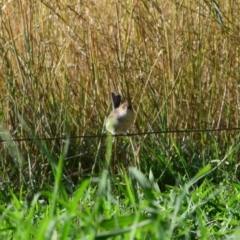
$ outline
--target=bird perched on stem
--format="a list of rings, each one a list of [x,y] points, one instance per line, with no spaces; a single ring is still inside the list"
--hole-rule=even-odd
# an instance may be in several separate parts
[[[111,93],[113,108],[113,110],[108,117],[106,121],[106,129],[113,134],[122,134],[120,133],[126,134],[128,129],[129,129],[132,124],[134,120],[134,113],[131,104],[126,102],[120,105],[121,101],[121,97],[120,95],[116,95],[113,93]]]

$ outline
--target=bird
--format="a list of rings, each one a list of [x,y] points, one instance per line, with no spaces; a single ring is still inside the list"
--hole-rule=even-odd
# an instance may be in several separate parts
[[[134,120],[134,112],[131,104],[127,102],[120,105],[121,101],[121,96],[116,94],[112,92],[111,94],[112,100],[113,109],[106,121],[106,130],[114,135],[117,134],[126,134],[128,129],[130,128]]]

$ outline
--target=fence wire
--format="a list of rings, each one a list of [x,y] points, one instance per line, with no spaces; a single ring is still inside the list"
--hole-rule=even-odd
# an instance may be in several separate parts
[[[165,134],[184,133],[197,133],[212,132],[231,131],[239,131],[240,127],[235,127],[233,128],[228,128],[208,129],[180,129],[174,130],[156,131],[148,132],[132,133],[122,134],[112,135],[115,137],[119,137],[123,136],[128,137],[135,136],[161,134]],[[3,135],[1,140],[0,138],[0,143],[12,141],[17,142],[37,141],[45,141],[64,140],[78,139],[89,138],[104,138],[108,136],[108,134],[99,134],[95,135],[88,135],[70,136],[52,137],[33,137],[21,138],[3,139]]]

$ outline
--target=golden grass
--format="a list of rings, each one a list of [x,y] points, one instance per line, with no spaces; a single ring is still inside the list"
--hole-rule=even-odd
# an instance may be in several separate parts
[[[10,130],[14,138],[32,135],[44,137],[68,135],[102,134],[104,121],[110,108],[110,92],[114,91],[123,95],[124,99],[131,99],[137,116],[133,132],[170,129],[235,127],[239,125],[240,98],[239,93],[239,1],[223,1],[217,6],[214,1],[149,1],[145,0],[103,1],[48,1],[3,1],[1,17],[1,57],[0,61],[1,71],[0,77],[2,122],[5,127]],[[88,160],[100,161],[105,154],[98,139],[87,140],[81,139],[73,143],[70,153],[78,154],[88,161],[84,169],[91,169]],[[26,156],[32,154],[31,158],[36,165],[34,169],[42,169],[47,172],[45,165],[38,165],[35,159],[41,159],[35,145],[23,142],[18,145]],[[48,144],[49,150],[58,156],[62,143],[53,141]],[[31,133],[19,123],[18,112],[23,118],[32,132]],[[139,142],[146,138],[140,137],[135,139],[136,151]],[[201,135],[190,135],[191,139],[200,140]],[[69,164],[76,168],[76,162]],[[225,139],[226,133],[219,135]],[[123,143],[126,148],[130,147],[127,143]],[[161,145],[161,138],[156,142]],[[80,165],[78,171],[84,166]]]

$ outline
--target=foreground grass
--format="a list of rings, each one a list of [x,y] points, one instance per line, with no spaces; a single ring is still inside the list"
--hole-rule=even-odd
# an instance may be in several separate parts
[[[87,179],[79,185],[78,189],[71,197],[65,198],[58,193],[44,192],[37,194],[29,204],[12,194],[11,203],[0,205],[1,215],[0,221],[1,225],[0,233],[1,239],[118,239],[236,239],[240,236],[239,221],[240,216],[239,209],[239,184],[230,180],[217,185],[213,184],[206,179],[198,186],[196,184],[198,179],[209,171],[208,166],[195,178],[187,182],[181,178],[179,185],[168,189],[167,193],[162,193],[158,188],[151,175],[147,178],[135,168],[129,168],[129,174],[125,173],[120,181],[112,176],[104,176],[108,172],[103,172],[103,176],[98,181],[97,185]],[[39,200],[44,198],[45,202]]]
[[[54,180],[51,191],[41,191],[35,194],[29,202],[25,199],[22,192],[18,194],[10,193],[10,198],[6,199],[1,195],[0,237],[6,239],[117,239],[237,239],[240,235],[239,221],[240,217],[239,207],[240,195],[240,183],[228,175],[219,184],[214,184],[209,176],[217,174],[222,165],[226,163],[235,150],[239,148],[239,144],[229,150],[223,159],[216,159],[202,169],[192,178],[178,176],[178,183],[174,186],[169,186],[162,192],[151,170],[146,175],[134,167],[129,167],[127,173],[123,168],[121,177],[117,177],[109,170],[112,152],[112,139],[111,136],[108,140],[108,147],[106,156],[105,167],[100,176],[95,178],[92,177],[84,180],[70,196],[62,183],[63,162],[68,150],[67,142],[57,165],[53,166]]]

